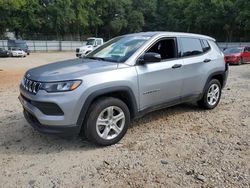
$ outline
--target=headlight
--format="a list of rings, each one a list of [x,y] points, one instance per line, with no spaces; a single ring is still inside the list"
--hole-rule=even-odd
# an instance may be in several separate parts
[[[48,92],[57,92],[72,91],[79,87],[81,85],[82,81],[78,80],[74,80],[72,81],[68,81],[56,82],[46,83],[42,83],[41,88],[42,89],[47,91]]]

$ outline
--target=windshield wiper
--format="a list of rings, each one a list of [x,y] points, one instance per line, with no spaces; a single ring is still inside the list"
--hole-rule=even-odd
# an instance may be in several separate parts
[[[106,58],[96,57],[84,57],[86,58],[96,60],[104,61],[113,62],[117,63],[117,61],[113,59]]]
[[[106,58],[96,57],[86,57],[84,58],[96,60],[106,61],[108,61],[104,59]]]

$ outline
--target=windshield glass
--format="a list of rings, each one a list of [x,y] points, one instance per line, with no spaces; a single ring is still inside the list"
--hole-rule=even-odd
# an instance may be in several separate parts
[[[118,37],[111,40],[97,49],[92,52],[88,55],[87,54],[87,58],[105,60],[103,61],[120,62],[125,62],[130,56],[134,54],[134,52],[146,42],[150,37],[136,36],[121,36],[123,37]]]
[[[93,39],[88,39],[86,45],[94,45],[95,40]]]
[[[16,46],[19,47],[26,48],[27,46],[27,44],[25,43],[17,43]]]
[[[225,54],[229,54],[240,53],[242,52],[243,48],[228,48],[230,49],[226,49],[224,52]]]

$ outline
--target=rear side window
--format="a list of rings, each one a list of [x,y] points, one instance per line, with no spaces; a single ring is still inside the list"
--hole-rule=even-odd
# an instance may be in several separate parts
[[[101,39],[97,40],[97,45],[101,45],[101,40],[99,40]]]
[[[180,38],[182,46],[182,57],[192,56],[194,55],[198,55],[203,53],[203,49],[201,45],[201,43],[199,39],[191,38],[186,38],[182,37],[184,38]]]
[[[201,42],[201,43],[203,50],[204,53],[210,50],[210,46],[207,40],[202,39]]]

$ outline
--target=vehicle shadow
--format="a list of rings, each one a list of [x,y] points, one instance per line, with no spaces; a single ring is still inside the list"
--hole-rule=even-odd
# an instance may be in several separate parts
[[[197,104],[191,103],[185,103],[171,107],[158,110],[154,111],[144,115],[143,117],[133,120],[131,126],[129,127],[133,127],[140,126],[141,124],[148,123],[154,121],[156,121],[164,117],[166,120],[169,116],[173,116],[179,114],[190,112],[198,112],[203,110],[196,105]]]
[[[73,151],[86,151],[93,150],[102,148],[89,142],[85,139],[79,137],[63,138],[56,136],[52,135],[42,134],[36,131],[28,124],[24,118],[22,113],[17,113],[9,116],[0,117],[0,126],[1,130],[0,139],[0,154],[12,153],[16,153],[30,155],[40,154],[59,153],[66,150]],[[182,104],[177,106],[176,106],[165,109],[160,110],[147,114],[143,117],[132,121],[130,128],[137,126],[143,126],[143,124],[152,122],[157,120],[163,117],[166,118],[170,116],[182,113],[198,111],[202,110],[195,105],[191,104]]]
[[[29,155],[37,154],[41,154],[58,153],[65,150],[78,150],[85,151],[92,150],[100,148],[82,138],[76,136],[76,137],[65,138],[59,137],[54,135],[42,134],[33,129],[25,120],[22,113],[17,113],[19,114],[15,114],[8,116],[0,117],[0,126],[1,130],[0,137],[0,154],[13,153],[28,154]]]

